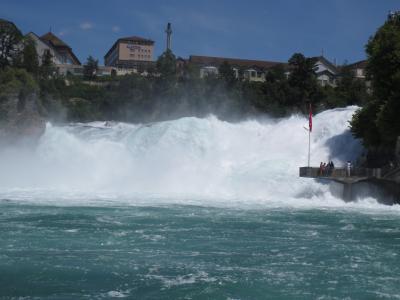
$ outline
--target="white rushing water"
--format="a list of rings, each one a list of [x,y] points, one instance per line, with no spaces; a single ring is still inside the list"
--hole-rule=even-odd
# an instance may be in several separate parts
[[[63,204],[95,201],[114,202],[118,201],[139,204],[148,202],[204,204],[209,205],[277,205],[288,203],[295,205],[343,205],[342,201],[334,196],[332,186],[311,180],[298,178],[298,167],[307,165],[308,134],[304,127],[309,125],[303,116],[294,116],[281,120],[258,120],[230,123],[212,117],[201,119],[193,117],[145,125],[118,123],[106,124],[99,122],[58,127],[49,124],[35,152],[3,148],[0,155],[0,198],[13,200],[56,201]],[[346,160],[355,160],[362,151],[361,144],[350,135],[348,122],[357,107],[325,111],[314,117],[311,145],[311,164],[317,166],[322,161],[333,160],[336,166],[342,166]]]

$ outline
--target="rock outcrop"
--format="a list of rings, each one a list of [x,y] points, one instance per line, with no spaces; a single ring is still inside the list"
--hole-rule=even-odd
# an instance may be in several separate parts
[[[35,92],[33,92],[27,95],[15,94],[3,95],[0,100],[0,143],[36,143],[44,132],[46,123],[45,119],[42,115],[42,110],[39,98]]]

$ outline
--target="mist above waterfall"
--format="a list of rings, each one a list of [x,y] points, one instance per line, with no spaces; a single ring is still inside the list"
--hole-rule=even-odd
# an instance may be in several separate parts
[[[262,119],[232,123],[222,121],[212,116],[203,119],[192,117],[149,124],[136,124],[96,122],[59,127],[49,124],[35,151],[8,149],[0,150],[0,198],[33,199],[37,198],[56,199],[107,198],[142,199],[155,198],[188,200],[203,199],[213,202],[223,201],[227,202],[244,201],[261,202],[332,197],[328,187],[312,180],[298,178],[298,167],[307,164],[308,134],[303,127],[308,125],[304,117],[297,115],[277,120]],[[318,166],[321,161],[333,160],[336,166],[340,166],[347,160],[355,160],[362,151],[361,144],[350,135],[348,122],[357,107],[327,110],[315,116],[311,144],[311,163]]]

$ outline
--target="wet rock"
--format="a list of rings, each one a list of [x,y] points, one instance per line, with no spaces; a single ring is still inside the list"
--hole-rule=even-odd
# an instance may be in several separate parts
[[[45,131],[46,122],[41,113],[43,109],[42,109],[39,98],[36,93],[31,93],[27,95],[15,94],[10,94],[1,98],[0,103],[0,142],[9,144],[10,143],[36,143]]]

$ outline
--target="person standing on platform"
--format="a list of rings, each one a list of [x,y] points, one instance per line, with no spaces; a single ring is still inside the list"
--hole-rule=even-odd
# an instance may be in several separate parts
[[[352,168],[351,163],[350,161],[347,161],[347,167],[346,168],[347,172],[347,176],[350,177],[351,175],[351,166]]]

